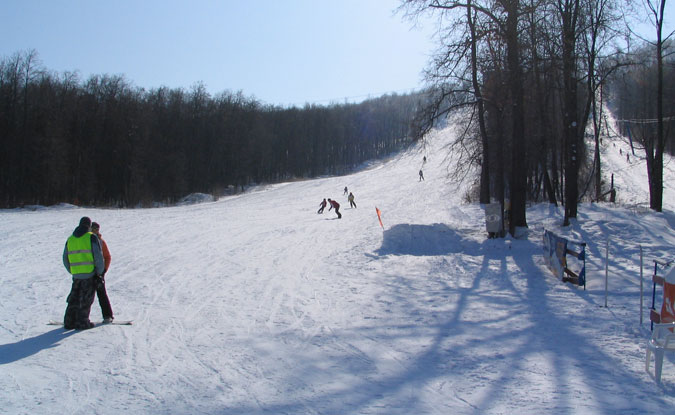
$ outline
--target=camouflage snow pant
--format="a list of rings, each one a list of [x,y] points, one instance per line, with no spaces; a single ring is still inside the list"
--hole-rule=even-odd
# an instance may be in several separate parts
[[[71,291],[67,299],[68,306],[67,306],[64,318],[64,328],[69,329],[87,329],[92,326],[89,319],[90,311],[92,305],[95,297],[97,284],[96,277],[91,277],[86,279],[73,279]]]

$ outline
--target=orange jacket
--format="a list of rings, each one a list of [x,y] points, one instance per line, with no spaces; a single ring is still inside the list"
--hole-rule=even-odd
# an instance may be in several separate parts
[[[104,261],[104,272],[107,272],[111,262],[111,255],[106,243],[103,239],[101,235],[99,233],[98,237],[101,242],[102,250]]]

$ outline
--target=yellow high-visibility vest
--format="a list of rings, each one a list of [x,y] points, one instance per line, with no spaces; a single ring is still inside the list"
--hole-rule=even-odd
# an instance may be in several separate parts
[[[67,241],[67,253],[70,266],[70,273],[74,276],[80,274],[91,274],[95,269],[94,257],[93,254],[91,240],[92,232],[88,232],[80,237],[70,236]]]

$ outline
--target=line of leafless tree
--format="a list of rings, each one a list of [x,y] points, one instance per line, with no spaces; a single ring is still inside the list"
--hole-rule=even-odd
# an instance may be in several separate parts
[[[310,105],[300,108],[265,105],[240,93],[225,92],[211,96],[200,83],[187,90],[163,88],[148,90],[133,86],[122,76],[99,75],[82,81],[76,73],[55,74],[42,67],[35,50],[18,53],[0,60],[0,207],[12,207],[34,204],[47,205],[64,202],[81,205],[120,206],[148,205],[154,202],[171,203],[190,193],[201,192],[219,195],[248,185],[343,173],[366,161],[395,152],[411,142],[410,124],[421,98],[418,94],[382,96],[356,104]]]
[[[607,93],[604,88],[612,81],[614,96],[618,98],[623,88],[615,81],[619,75],[625,80],[631,75],[641,82],[650,82],[650,88],[640,90],[645,94],[643,103],[624,101],[623,105],[631,106],[633,117],[655,119],[654,129],[640,136],[648,158],[652,209],[661,210],[663,186],[662,177],[663,152],[668,141],[668,114],[664,114],[664,108],[672,108],[675,96],[664,89],[663,79],[673,79],[673,59],[668,56],[670,34],[662,33],[665,0],[402,0],[401,11],[413,21],[430,15],[436,19],[438,48],[425,74],[435,94],[415,123],[416,138],[421,139],[442,118],[462,107],[467,115],[463,132],[454,147],[465,153],[464,159],[480,167],[480,203],[498,201],[509,214],[508,230],[513,233],[517,227],[527,226],[526,205],[529,201],[547,200],[551,203],[563,203],[565,210],[564,225],[577,216],[577,205],[583,198],[600,200],[607,189],[602,180],[602,167],[599,149]],[[630,14],[649,18],[654,27],[655,41],[643,43],[626,23]],[[644,45],[639,51],[632,46],[636,43]]]

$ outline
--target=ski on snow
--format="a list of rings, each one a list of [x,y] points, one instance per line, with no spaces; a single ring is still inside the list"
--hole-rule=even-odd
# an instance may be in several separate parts
[[[92,322],[96,325],[94,326],[109,325],[132,325],[133,321],[131,320],[113,320],[112,322],[106,323],[102,321],[98,321]],[[63,326],[63,322],[61,321],[51,320],[46,324],[51,325],[56,325]]]

